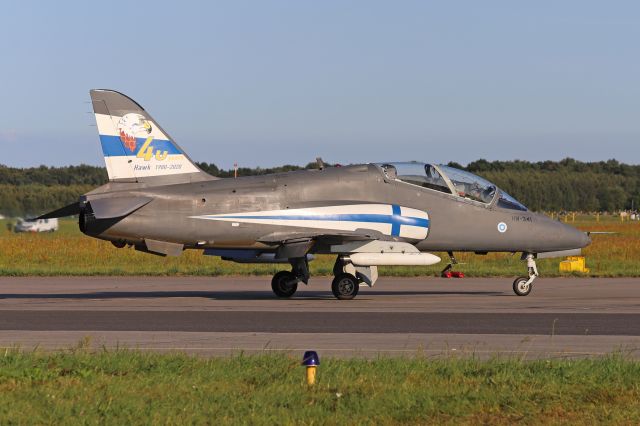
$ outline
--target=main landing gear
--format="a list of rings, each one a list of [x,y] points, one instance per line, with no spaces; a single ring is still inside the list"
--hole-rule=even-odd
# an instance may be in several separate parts
[[[332,292],[335,297],[340,300],[350,300],[356,297],[358,293],[361,284],[365,284],[371,287],[374,285],[378,278],[377,266],[354,266],[348,255],[338,255],[333,268],[333,272],[335,277],[332,282]]]
[[[516,295],[521,296],[527,296],[531,292],[533,281],[539,276],[535,260],[534,255],[530,253],[523,254],[523,260],[527,261],[528,276],[524,276],[516,278],[513,283],[513,290]]]
[[[335,277],[332,282],[331,290],[334,296],[340,300],[349,300],[355,298],[358,293],[361,283],[372,286],[378,278],[377,267],[373,266],[366,267],[354,266],[351,262],[348,256],[338,256],[335,264],[333,270]],[[273,276],[271,284],[274,294],[280,298],[289,298],[293,296],[297,290],[299,282],[307,283],[309,278],[308,262],[306,258],[295,258],[289,259],[292,266],[292,271],[280,271]]]
[[[286,271],[280,271],[274,275],[271,282],[271,286],[273,291],[275,295],[281,298],[288,298],[292,296],[296,291],[298,287],[298,278],[292,272]]]
[[[349,300],[354,298],[358,293],[360,283],[355,276],[349,273],[341,273],[335,277],[332,282],[332,292],[335,297],[340,300]]]
[[[292,271],[280,271],[274,275],[271,282],[271,286],[274,294],[280,298],[289,298],[294,295],[298,287],[298,282],[302,281],[303,283],[307,284],[310,277],[307,258],[306,257],[291,258],[289,260],[292,266]]]

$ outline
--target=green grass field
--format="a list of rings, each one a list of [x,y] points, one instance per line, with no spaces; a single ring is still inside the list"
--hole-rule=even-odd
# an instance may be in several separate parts
[[[60,232],[48,234],[13,234],[5,228],[6,221],[0,221],[0,275],[9,276],[42,275],[199,275],[207,276],[226,275],[271,275],[286,265],[244,265],[223,261],[216,257],[203,256],[200,251],[187,250],[178,258],[165,258],[137,252],[129,248],[117,249],[109,243],[84,236],[78,229],[74,220],[62,220]],[[640,277],[640,222],[622,222],[616,217],[602,217],[599,223],[593,217],[581,216],[576,219],[575,225],[584,230],[617,232],[612,235],[597,235],[593,237],[594,243],[584,251],[591,276],[619,276]],[[462,253],[457,256],[463,264],[456,268],[469,276],[511,276],[523,275],[525,268],[518,255],[494,254],[483,256]],[[381,275],[404,276],[436,276],[448,260],[447,254],[439,254],[444,259],[440,264],[429,267],[380,267]],[[312,276],[331,275],[334,259],[330,256],[319,256],[311,265]],[[559,276],[558,264],[561,259],[540,260],[538,265],[542,276]]]
[[[419,355],[411,358],[347,359],[322,359],[317,384],[309,389],[304,380],[304,368],[299,365],[300,360],[284,355],[259,355],[204,359],[175,354],[159,354],[124,351],[90,353],[80,349],[71,352],[43,354],[7,350],[0,359],[0,416],[3,424],[292,424],[394,424],[398,423],[459,424],[543,424],[640,424],[640,362],[616,357],[587,360],[563,360],[523,362],[517,360],[429,359]]]

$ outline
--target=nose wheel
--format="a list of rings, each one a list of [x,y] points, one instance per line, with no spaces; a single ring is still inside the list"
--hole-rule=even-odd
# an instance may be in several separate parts
[[[513,290],[516,295],[521,296],[526,296],[530,293],[532,289],[532,285],[529,281],[529,277],[521,277],[517,277],[513,283]]]
[[[533,282],[537,277],[539,275],[535,261],[534,255],[530,253],[523,254],[523,260],[527,261],[528,276],[524,276],[516,278],[513,283],[513,289],[514,293],[518,296],[527,296],[531,291]]]

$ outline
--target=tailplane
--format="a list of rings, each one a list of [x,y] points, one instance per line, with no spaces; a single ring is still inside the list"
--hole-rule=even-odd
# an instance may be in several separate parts
[[[199,169],[175,142],[141,106],[130,98],[116,91],[95,89],[90,91],[91,98],[101,144],[110,181],[143,182],[157,184],[171,184],[216,179]]]

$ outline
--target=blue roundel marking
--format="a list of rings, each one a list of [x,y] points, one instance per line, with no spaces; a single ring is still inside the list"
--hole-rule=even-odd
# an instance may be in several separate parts
[[[508,228],[506,223],[502,222],[500,222],[499,224],[498,222],[497,228],[500,233],[502,233],[506,232]]]

